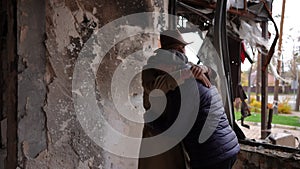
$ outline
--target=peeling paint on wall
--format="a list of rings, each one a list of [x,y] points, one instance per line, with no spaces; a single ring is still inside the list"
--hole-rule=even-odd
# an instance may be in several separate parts
[[[55,0],[46,2],[45,24],[46,28],[45,32],[46,38],[45,43],[46,49],[42,65],[31,62],[32,56],[20,53],[23,56],[20,62],[20,71],[25,72],[32,67],[41,66],[42,72],[39,81],[45,86],[43,95],[35,96],[40,99],[44,103],[40,107],[42,118],[36,120],[44,119],[41,127],[44,140],[42,142],[45,146],[41,147],[36,154],[31,154],[32,149],[30,139],[24,139],[20,145],[20,168],[77,168],[81,169],[90,168],[109,168],[113,169],[122,168],[137,168],[137,159],[128,159],[114,155],[103,150],[90,139],[85,133],[77,120],[74,110],[72,94],[72,78],[74,66],[79,53],[90,36],[104,25],[120,17],[130,14],[139,12],[152,11],[154,2],[135,0],[131,1],[109,0],[98,1],[68,0]],[[108,119],[115,128],[131,135],[141,134],[141,128],[134,126],[128,127],[128,122],[119,116],[110,101],[110,84],[113,72],[118,65],[123,62],[126,56],[137,50],[150,48],[157,43],[151,36],[145,35],[140,35],[139,37],[129,38],[115,45],[105,57],[106,59],[99,65],[97,57],[91,65],[95,73],[97,73],[97,85],[101,86],[101,90],[98,90],[98,100],[100,104],[108,105],[109,110],[106,110]],[[20,43],[24,50],[33,51],[25,43],[32,34],[30,25],[25,24],[20,27]],[[19,117],[23,119],[32,115],[32,95],[29,95],[20,108],[21,112]],[[136,92],[142,92],[140,85],[140,77],[136,76],[131,89],[132,97],[136,96]],[[120,33],[129,34],[133,32],[122,32],[122,30],[134,31],[146,28],[132,26],[125,28],[126,24],[120,27]],[[21,1],[20,4],[26,6],[22,12],[22,17],[31,15],[31,13],[25,10],[33,9],[26,5],[27,1]],[[20,80],[25,81],[24,85],[27,85],[32,78],[20,75]],[[28,123],[23,123],[24,128],[19,130],[20,135],[26,133]],[[135,58],[140,61],[145,61],[145,58]],[[141,106],[136,105],[136,109],[141,109]],[[35,130],[30,132],[36,134]]]
[[[19,148],[18,153],[19,162],[22,162],[29,158],[34,158],[42,151],[46,148],[45,116],[42,107],[43,107],[46,93],[46,86],[43,80],[45,69],[45,48],[43,44],[45,28],[45,12],[43,7],[44,5],[43,1],[35,1],[33,0],[18,4],[18,53],[19,57],[18,72],[18,143]]]
[[[23,0],[18,2],[18,53],[19,57],[18,68],[18,168],[40,169],[57,168],[65,168],[88,169],[92,168],[109,169],[132,169],[137,168],[137,159],[124,158],[105,151],[89,138],[78,121],[74,109],[74,101],[72,96],[72,81],[75,63],[81,50],[92,34],[108,23],[118,18],[132,13],[150,11],[167,12],[168,0],[156,0],[146,1],[134,0],[130,1],[118,0],[89,1],[83,0],[51,0],[46,2],[38,0]],[[112,77],[117,67],[121,64],[127,69],[138,62],[145,62],[145,57],[151,55],[152,48],[157,47],[157,36],[141,34],[134,37],[130,37],[116,44],[107,54],[102,62],[96,57],[90,66],[96,76],[96,90],[99,107],[103,109],[108,122],[117,130],[121,131],[129,136],[137,137],[141,135],[141,126],[127,120],[119,114],[112,102],[111,85]],[[274,155],[272,151],[259,150],[245,146],[242,150],[235,168],[297,168],[299,163],[298,157],[286,158],[286,154]],[[140,73],[133,80],[129,90],[129,97],[134,105],[133,109],[142,110],[140,94],[142,90],[140,83]],[[146,25],[139,27],[125,24],[114,29],[119,33],[104,35],[117,37],[121,34],[131,34],[137,31],[148,29]],[[159,30],[166,28],[167,18],[156,15],[149,19],[153,22],[155,28]],[[94,49],[93,54],[99,54],[100,47]],[[145,53],[131,54],[142,49]],[[113,140],[117,143],[121,144],[121,140]],[[80,95],[81,91],[73,91]],[[130,59],[125,57],[131,55]],[[2,151],[0,153],[2,162]]]

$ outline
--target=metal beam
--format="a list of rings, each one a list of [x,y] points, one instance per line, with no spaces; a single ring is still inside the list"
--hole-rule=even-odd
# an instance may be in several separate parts
[[[225,108],[228,119],[232,127],[233,127],[234,121],[233,111],[232,100],[233,102],[232,91],[231,77],[230,68],[230,61],[228,49],[227,31],[226,28],[226,4],[227,0],[217,0],[217,5],[215,17],[214,38],[214,43],[215,47],[219,54],[225,74],[226,79],[226,83],[224,84],[227,91],[226,92],[227,95]]]
[[[261,90],[261,97],[262,95],[261,102],[261,139],[265,139],[268,135],[267,126],[267,113],[268,95],[268,67],[266,67],[261,73],[261,85],[262,83]],[[266,39],[267,39],[268,33],[268,23],[269,22],[266,21],[262,22],[262,37]],[[267,51],[263,51],[261,55],[261,65],[265,65],[267,54],[266,56]]]
[[[281,73],[281,66],[282,62],[280,58],[282,53],[282,48],[281,50],[282,45],[282,41],[283,29],[284,22],[285,8],[286,0],[283,0],[281,15],[280,30],[278,46],[278,51],[277,72],[279,76]],[[277,114],[278,112],[278,101],[279,85],[279,79],[276,78],[275,82],[274,91],[274,99],[273,104],[275,105],[274,108],[274,114]]]
[[[168,13],[172,15],[176,16],[176,10],[177,0],[169,0],[169,2]],[[177,17],[170,17],[168,18],[169,22],[168,29],[172,29],[170,30],[174,29],[172,30],[176,29],[177,23]]]
[[[216,10],[216,3],[209,3],[205,1],[188,0],[183,0],[185,1],[180,1],[187,5],[192,6],[197,9],[199,8],[200,9],[206,8]],[[237,15],[243,17],[251,19],[255,19],[256,17],[255,15],[247,11],[247,5],[245,5],[246,9],[241,9],[243,10],[238,9],[230,8],[227,12],[231,14]]]

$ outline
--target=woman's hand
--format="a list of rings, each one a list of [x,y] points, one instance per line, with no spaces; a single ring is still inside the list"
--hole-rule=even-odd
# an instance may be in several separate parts
[[[206,75],[206,72],[207,74],[209,70],[208,67],[207,67],[203,65],[192,65],[191,70],[192,73],[194,77],[202,82],[202,84],[209,88],[211,87],[211,83]]]

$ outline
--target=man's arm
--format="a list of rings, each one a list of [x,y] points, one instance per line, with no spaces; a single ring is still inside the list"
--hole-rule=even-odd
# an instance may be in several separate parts
[[[144,93],[143,97],[144,107],[146,109],[150,108],[149,95],[151,91],[155,89],[159,89],[166,93],[170,91],[175,89],[178,85],[180,85],[187,79],[191,78],[192,76],[197,79],[201,81],[206,87],[211,87],[211,84],[206,74],[209,73],[209,69],[205,66],[201,65],[195,65],[189,64],[191,65],[186,67],[186,68],[174,71],[169,74],[160,70],[154,69],[154,68],[143,70],[142,75],[142,85],[144,89]]]

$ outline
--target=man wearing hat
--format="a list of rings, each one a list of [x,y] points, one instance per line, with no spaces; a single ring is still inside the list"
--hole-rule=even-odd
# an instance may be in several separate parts
[[[155,51],[156,54],[148,59],[147,64],[143,69],[142,76],[142,84],[144,89],[143,102],[144,108],[147,110],[144,116],[145,120],[149,122],[144,125],[143,137],[152,137],[166,131],[177,119],[178,114],[182,107],[187,106],[181,99],[181,87],[187,89],[189,94],[188,102],[192,107],[198,101],[199,109],[194,110],[197,114],[195,122],[183,141],[166,152],[152,157],[139,159],[139,169],[184,169],[188,166],[192,169],[198,169],[203,168],[210,169],[230,169],[236,160],[236,156],[239,151],[239,145],[235,134],[229,124],[224,110],[222,101],[215,86],[211,85],[209,77],[213,72],[205,66],[200,66],[189,63],[185,53],[185,47],[188,43],[184,41],[178,30],[168,30],[161,33],[160,38],[161,44],[161,48]],[[204,140],[200,138],[202,130],[214,128],[210,136]],[[153,117],[153,113],[161,115],[156,119],[151,121],[147,117]],[[158,89],[163,92],[163,96],[159,93],[153,96],[154,89]],[[186,110],[186,116],[190,116],[191,112]],[[166,106],[162,100],[164,96],[166,99]],[[196,85],[192,85],[193,78],[195,82]]]
[[[182,84],[185,80],[193,77],[203,83],[206,87],[210,87],[211,85],[209,78],[209,76],[215,77],[215,73],[207,67],[203,65],[194,65],[193,63],[189,62],[187,57],[185,54],[185,46],[191,43],[185,42],[179,31],[177,30],[170,30],[164,31],[160,34],[160,38],[161,48],[155,51],[156,54],[148,59],[147,65],[143,68],[142,77],[142,84],[144,88],[144,107],[147,111],[150,106],[148,100],[149,96],[148,94],[154,89],[160,89],[166,93],[175,89],[178,85]]]

